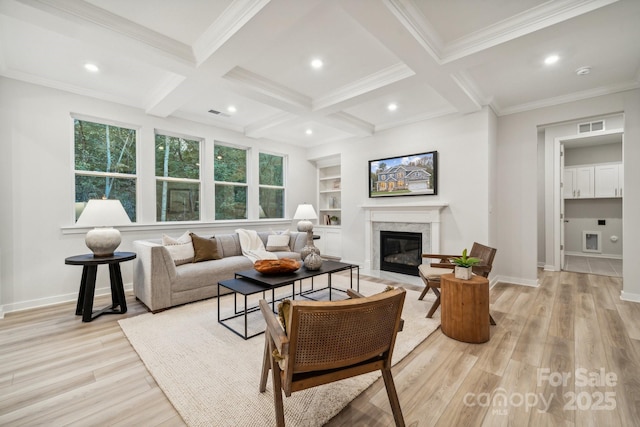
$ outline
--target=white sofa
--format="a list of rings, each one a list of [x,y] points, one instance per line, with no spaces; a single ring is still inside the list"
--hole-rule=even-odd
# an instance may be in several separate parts
[[[252,262],[242,254],[238,233],[215,235],[219,254],[221,259],[176,265],[169,252],[160,239],[134,241],[133,245],[137,255],[133,283],[135,296],[153,312],[159,311],[170,307],[217,296],[219,281],[234,278],[235,272],[253,268]],[[306,242],[306,233],[290,232],[289,251],[273,252],[280,258],[300,259],[300,252]],[[266,246],[269,232],[257,232]]]

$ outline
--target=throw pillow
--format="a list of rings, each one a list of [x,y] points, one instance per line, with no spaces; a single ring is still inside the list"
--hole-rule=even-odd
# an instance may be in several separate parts
[[[189,231],[187,231],[177,239],[163,234],[162,239],[162,244],[166,247],[176,266],[192,262],[194,257],[194,251],[191,237]]]
[[[207,238],[200,237],[193,233],[190,233],[193,245],[194,253],[194,257],[193,262],[195,263],[203,261],[220,259],[222,258],[219,254],[217,248],[217,243],[215,237]]]
[[[290,235],[288,234],[272,234],[268,236],[267,240],[266,251],[290,251],[289,243],[290,239]]]

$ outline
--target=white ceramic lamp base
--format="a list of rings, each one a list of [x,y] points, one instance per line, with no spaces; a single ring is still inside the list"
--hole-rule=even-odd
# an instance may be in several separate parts
[[[120,233],[117,229],[109,227],[102,227],[91,230],[86,234],[85,241],[88,248],[93,252],[94,256],[101,257],[112,256],[115,250],[121,244],[121,237]]]

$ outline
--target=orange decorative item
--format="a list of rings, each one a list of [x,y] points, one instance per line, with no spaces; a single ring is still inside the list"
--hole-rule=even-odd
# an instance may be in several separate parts
[[[293,259],[287,258],[280,259],[259,260],[254,263],[254,269],[263,274],[274,274],[291,273],[299,269],[301,265],[300,262]]]

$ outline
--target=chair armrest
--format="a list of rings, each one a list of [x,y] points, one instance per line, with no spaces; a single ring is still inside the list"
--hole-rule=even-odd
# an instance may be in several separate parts
[[[266,328],[265,333],[269,334],[280,354],[283,356],[288,354],[289,339],[270,307],[268,302],[262,298],[259,302],[260,309],[266,322]]]

